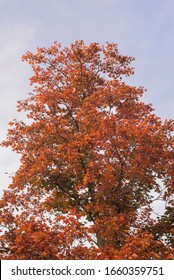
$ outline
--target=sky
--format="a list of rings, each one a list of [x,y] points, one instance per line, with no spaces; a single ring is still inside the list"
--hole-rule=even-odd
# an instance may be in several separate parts
[[[25,117],[22,113],[20,116],[16,109],[17,101],[28,97],[28,92],[31,91],[28,80],[32,73],[29,66],[21,61],[21,57],[27,50],[35,52],[37,47],[46,47],[52,45],[54,41],[60,42],[63,46],[67,46],[77,40],[83,40],[87,45],[91,42],[97,42],[104,45],[106,42],[117,43],[121,54],[135,57],[136,61],[132,64],[135,68],[135,75],[126,81],[130,84],[145,87],[147,91],[144,97],[144,101],[148,103],[152,103],[155,109],[155,113],[163,119],[174,118],[174,8],[174,0],[151,0],[147,1],[141,0],[32,0],[0,0],[0,115],[0,141],[5,140],[9,122],[16,118],[21,119]],[[18,168],[19,164],[19,156],[14,153],[9,149],[0,147],[0,196],[10,182],[9,174],[13,175]]]

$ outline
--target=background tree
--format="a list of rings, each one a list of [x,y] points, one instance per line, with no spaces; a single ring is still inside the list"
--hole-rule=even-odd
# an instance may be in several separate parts
[[[154,114],[152,106],[141,101],[144,90],[141,87],[137,88],[126,84],[122,78],[133,74],[133,69],[129,66],[133,58],[125,56],[119,54],[116,44],[107,43],[104,47],[94,42],[87,46],[81,41],[77,41],[69,47],[62,48],[60,44],[56,43],[48,48],[38,48],[36,55],[28,51],[23,57],[33,68],[34,74],[30,79],[33,90],[28,99],[18,102],[18,111],[26,111],[29,122],[17,121],[10,122],[7,138],[1,145],[9,147],[21,155],[21,164],[13,179],[12,183],[1,199],[1,224],[2,228],[1,241],[2,258],[13,259],[173,259],[173,226],[172,209],[173,205],[174,141],[172,133],[174,128],[174,124],[172,120],[163,121]],[[156,220],[151,217],[155,196],[166,201],[166,212]]]

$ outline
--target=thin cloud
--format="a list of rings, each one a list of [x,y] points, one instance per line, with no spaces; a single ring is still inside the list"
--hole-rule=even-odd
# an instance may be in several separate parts
[[[25,25],[18,25],[11,28],[0,28],[0,35],[1,40],[0,49],[0,101],[1,105],[0,116],[0,141],[4,140],[7,130],[8,126],[8,122],[17,117],[18,114],[16,109],[17,101],[18,100],[26,98],[29,90],[28,83],[28,78],[30,71],[29,67],[21,62],[21,57],[24,52],[28,49],[34,37],[34,29]],[[19,163],[19,157],[15,154],[10,151],[10,149],[6,149],[1,147],[0,150],[0,196],[3,188],[8,185],[10,181],[9,176],[6,172],[12,173],[16,171]]]

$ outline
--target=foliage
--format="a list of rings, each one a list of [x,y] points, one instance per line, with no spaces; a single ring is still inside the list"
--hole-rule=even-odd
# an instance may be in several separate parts
[[[119,54],[117,45],[108,43],[104,47],[94,42],[87,46],[81,41],[77,41],[69,47],[62,48],[60,44],[56,43],[48,48],[38,48],[36,54],[28,52],[23,56],[23,60],[28,62],[33,67],[34,74],[30,79],[33,91],[26,100],[18,102],[18,111],[26,111],[29,122],[15,120],[10,123],[7,138],[1,145],[9,147],[21,155],[21,164],[13,179],[11,184],[4,194],[1,200],[1,259],[173,259],[173,218],[172,214],[173,204],[172,198],[174,183],[174,141],[172,133],[174,128],[174,124],[172,120],[163,121],[154,113],[151,105],[144,103],[141,98],[145,90],[141,87],[137,88],[125,83],[124,78],[134,73],[130,65],[134,58],[125,56]],[[164,215],[155,220],[152,216],[154,196],[166,201],[167,208]]]

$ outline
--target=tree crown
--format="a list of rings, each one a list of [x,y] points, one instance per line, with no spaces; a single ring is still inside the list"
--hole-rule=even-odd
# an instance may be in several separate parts
[[[9,258],[29,258],[29,254],[34,258],[104,258],[122,259],[153,258],[159,259],[172,258],[172,229],[171,222],[173,202],[171,198],[173,193],[173,132],[174,124],[172,120],[163,121],[154,114],[152,106],[141,101],[144,90],[142,87],[137,88],[126,84],[121,77],[133,75],[133,70],[130,64],[134,59],[120,54],[116,44],[107,43],[104,47],[94,42],[87,46],[82,41],[77,41],[69,47],[62,48],[57,42],[49,48],[38,48],[36,55],[28,51],[22,58],[32,66],[34,74],[30,79],[33,91],[26,100],[18,102],[18,110],[26,111],[31,124],[15,120],[10,123],[7,139],[1,145],[9,146],[21,155],[21,164],[13,179],[12,183],[1,200],[2,210],[1,211],[3,227],[9,228],[1,235],[1,244],[5,247],[3,256]],[[156,221],[151,218],[152,204],[152,192],[157,193],[160,199],[167,201],[168,205],[167,212]],[[166,227],[161,236],[160,231],[164,219]],[[53,249],[52,254],[45,246],[48,242]],[[24,240],[28,240],[31,235],[31,244],[24,245]],[[24,235],[23,240],[17,237],[20,231]],[[26,246],[34,248],[27,251]],[[165,235],[166,241],[162,242]],[[52,235],[56,237],[50,239]]]

